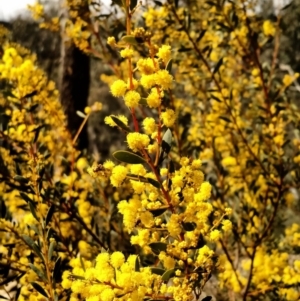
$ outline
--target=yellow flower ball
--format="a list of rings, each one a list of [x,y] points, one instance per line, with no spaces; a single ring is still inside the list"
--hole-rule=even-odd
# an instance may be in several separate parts
[[[127,84],[122,80],[117,80],[111,85],[110,89],[113,96],[118,97],[124,96],[127,89]]]

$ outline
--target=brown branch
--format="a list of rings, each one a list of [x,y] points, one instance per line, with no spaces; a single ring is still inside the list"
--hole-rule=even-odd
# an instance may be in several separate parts
[[[251,263],[248,279],[247,284],[244,291],[243,296],[243,301],[246,301],[248,293],[250,288],[253,275],[254,263],[254,261],[256,253],[256,248],[255,246],[252,254],[251,257]]]

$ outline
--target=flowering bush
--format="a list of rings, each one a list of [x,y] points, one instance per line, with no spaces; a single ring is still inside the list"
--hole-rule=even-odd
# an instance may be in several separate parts
[[[128,300],[211,300],[212,296],[221,300],[299,300],[300,260],[296,255],[299,248],[300,229],[296,222],[298,193],[300,152],[299,127],[299,109],[289,91],[299,74],[283,74],[279,67],[280,21],[263,20],[255,13],[256,1],[155,2],[145,5],[132,1],[114,2],[111,14],[103,14],[102,3],[89,0],[89,13],[82,9],[86,1],[67,0],[70,18],[66,24],[65,32],[82,51],[99,58],[112,69],[114,75],[101,77],[109,84],[113,96],[122,98],[128,109],[128,116],[119,115],[115,112],[105,118],[105,123],[122,131],[128,148],[114,152],[110,161],[94,162],[75,148],[81,126],[74,138],[66,129],[66,122],[55,85],[36,64],[35,55],[9,40],[9,34],[4,28],[0,28],[4,49],[0,64],[1,93],[0,196],[1,213],[0,226],[0,268],[2,298],[24,300],[119,301]],[[58,18],[48,19],[41,4],[30,7],[35,19],[40,21],[43,28],[57,30]],[[100,102],[79,113],[85,124],[90,115],[103,108]]]

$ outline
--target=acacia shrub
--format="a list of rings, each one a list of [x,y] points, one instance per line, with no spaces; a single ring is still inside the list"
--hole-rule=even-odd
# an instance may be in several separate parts
[[[206,282],[216,282],[217,289],[211,294],[221,300],[298,300],[299,261],[296,257],[299,243],[299,226],[285,221],[297,215],[299,144],[299,111],[289,90],[298,77],[298,73],[284,74],[280,68],[280,14],[276,21],[264,20],[255,14],[256,2],[231,1],[165,2],[155,1],[144,9],[141,4],[128,1],[113,4],[112,14],[104,14],[99,2],[91,2],[90,18],[80,16],[81,1],[68,0],[67,4],[71,18],[66,25],[66,33],[82,51],[99,58],[110,66],[115,75],[100,78],[109,84],[112,95],[123,99],[128,109],[127,117],[114,112],[104,120],[108,125],[119,128],[126,138],[128,149],[113,153],[114,161],[90,162],[75,149],[80,128],[74,138],[65,130],[65,122],[54,86],[34,64],[34,57],[21,47],[7,42],[0,67],[1,78],[5,84],[1,106],[7,120],[2,134],[4,142],[1,148],[2,166],[2,205],[8,210],[1,220],[3,284],[19,279],[13,288],[20,299],[115,300],[169,300],[183,301],[204,298]],[[31,8],[41,25],[52,29],[56,20],[48,20],[41,4]],[[79,112],[85,123],[93,112],[102,108],[100,103]]]

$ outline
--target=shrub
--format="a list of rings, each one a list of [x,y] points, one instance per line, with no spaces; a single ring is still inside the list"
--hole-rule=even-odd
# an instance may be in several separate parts
[[[256,13],[256,3],[240,1],[155,2],[144,10],[141,4],[129,1],[115,2],[111,13],[105,15],[99,2],[91,2],[88,17],[82,8],[87,2],[68,0],[67,5],[70,17],[66,24],[66,33],[82,51],[98,57],[111,67],[115,75],[102,77],[110,86],[112,95],[122,98],[128,109],[128,116],[112,114],[104,119],[107,124],[122,130],[128,148],[112,153],[113,161],[95,162],[75,149],[81,126],[74,138],[66,129],[66,123],[55,86],[36,65],[34,55],[10,41],[5,30],[1,29],[2,39],[6,41],[0,67],[2,86],[1,108],[2,120],[0,156],[1,174],[1,283],[9,299],[32,300],[86,300],[90,301],[135,300],[167,300],[184,301],[196,299],[211,300],[207,292],[221,300],[299,300],[298,290],[300,262],[295,255],[299,247],[299,227],[297,223],[299,170],[299,111],[291,89],[299,74],[284,74],[279,68],[278,54],[280,50],[280,14],[275,22],[264,20]],[[57,30],[57,19],[48,20],[39,4],[30,8],[43,27]],[[93,112],[101,109],[101,102],[78,113],[83,119],[83,126]],[[214,289],[207,289],[207,281],[215,285]],[[9,292],[4,285],[10,283]]]

